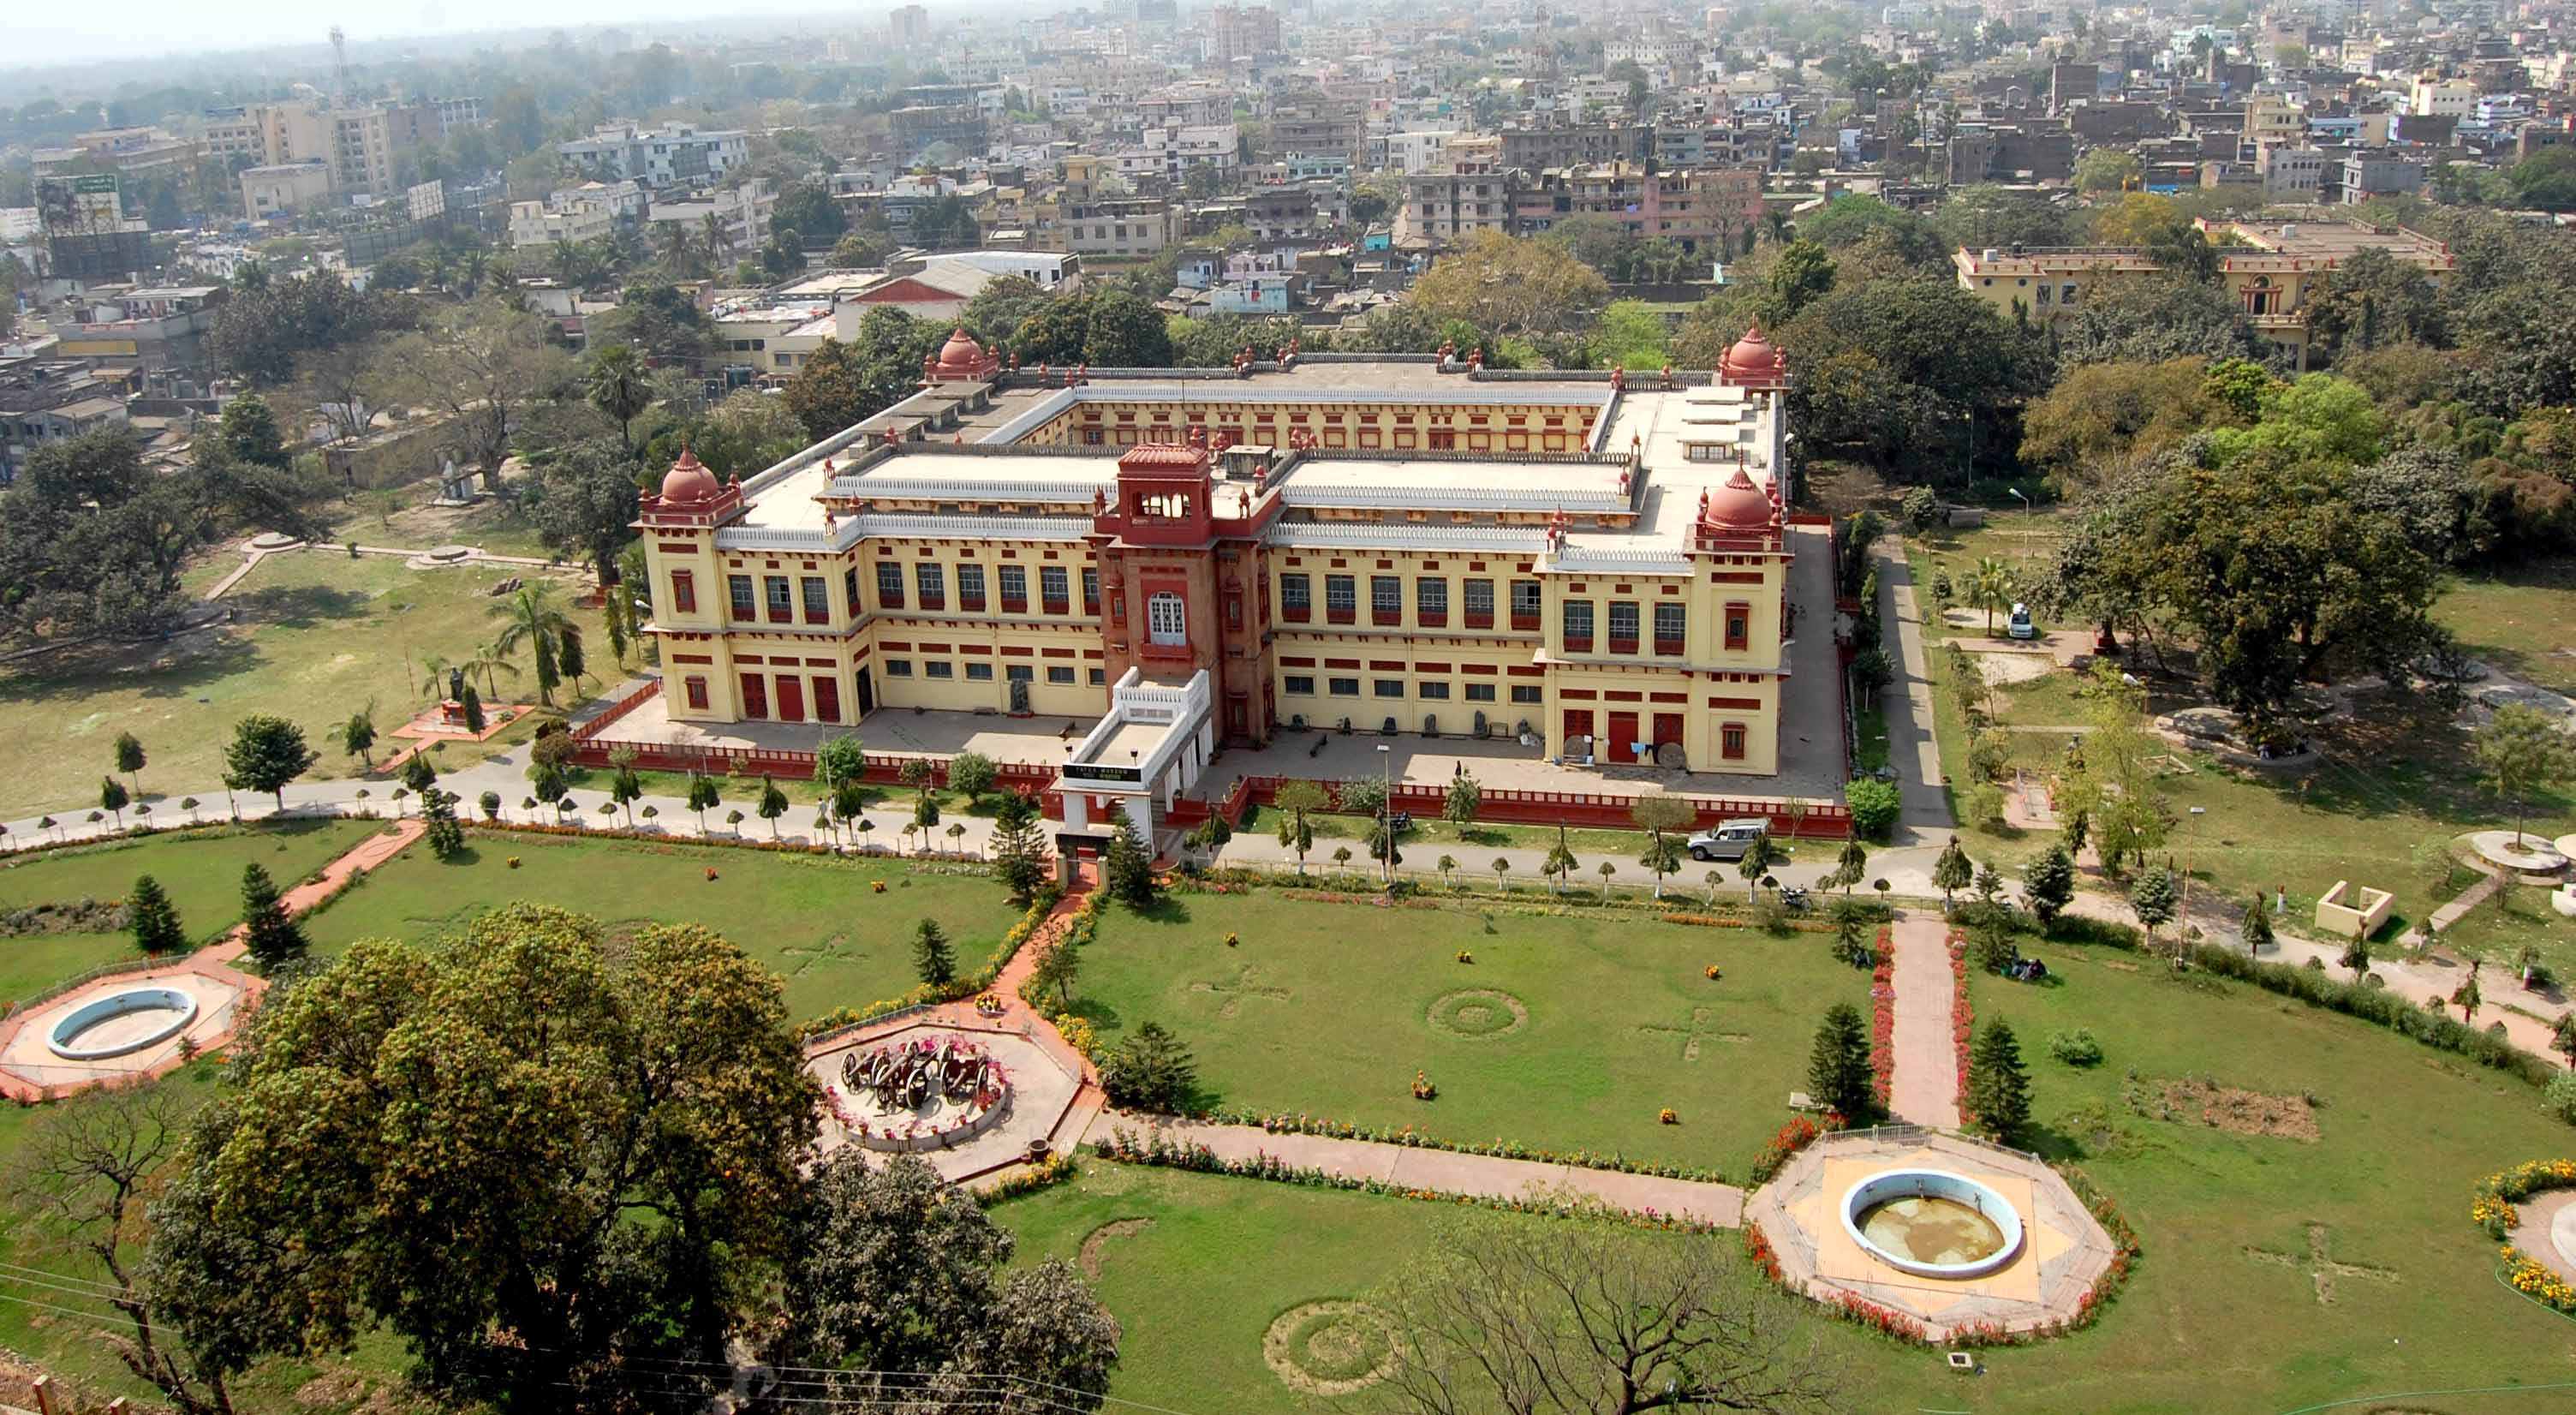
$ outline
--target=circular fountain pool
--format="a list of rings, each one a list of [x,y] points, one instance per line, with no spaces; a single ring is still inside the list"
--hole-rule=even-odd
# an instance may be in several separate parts
[[[2023,1239],[2022,1219],[1996,1191],[1967,1176],[1944,1170],[1902,1169],[1872,1175],[1851,1186],[1840,1203],[1840,1218],[1847,1233],[1868,1255],[1910,1274],[1941,1279],[1981,1276],[2005,1265],[2019,1252]]]
[[[64,1015],[47,1034],[48,1049],[67,1060],[92,1061],[124,1055],[155,1045],[185,1030],[198,1017],[198,1001],[185,990],[165,987],[135,987],[98,998]]]

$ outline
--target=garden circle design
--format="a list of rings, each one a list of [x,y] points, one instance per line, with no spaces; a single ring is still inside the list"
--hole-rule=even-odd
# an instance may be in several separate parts
[[[1284,1384],[1303,1394],[1327,1397],[1345,1395],[1374,1385],[1392,1376],[1398,1357],[1391,1322],[1383,1311],[1354,1300],[1326,1300],[1303,1304],[1278,1316],[1263,1337],[1263,1359]]]
[[[1430,1004],[1426,1018],[1433,1029],[1464,1040],[1487,1040],[1509,1035],[1525,1026],[1530,1015],[1523,1001],[1509,992],[1493,989],[1468,989],[1447,993]]]

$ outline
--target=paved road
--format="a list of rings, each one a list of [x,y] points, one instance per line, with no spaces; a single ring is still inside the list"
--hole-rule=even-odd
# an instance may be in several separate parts
[[[1890,765],[1897,771],[1902,803],[1899,825],[1900,844],[1941,847],[1953,836],[1956,824],[1945,788],[1934,728],[1934,698],[1921,610],[1900,536],[1888,533],[1873,544],[1870,551],[1880,574],[1881,623],[1895,635],[1895,679],[1882,692],[1890,746]]]

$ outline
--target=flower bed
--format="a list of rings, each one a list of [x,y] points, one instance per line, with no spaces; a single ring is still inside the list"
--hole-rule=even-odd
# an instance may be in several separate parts
[[[1752,1184],[1757,1186],[1766,1183],[1780,1172],[1789,1161],[1824,1135],[1844,1127],[1844,1118],[1829,1113],[1822,1122],[1801,1115],[1791,1118],[1766,1144],[1754,1163],[1750,1176]]]
[[[2572,1286],[2550,1268],[2507,1244],[2500,1250],[2504,1268],[2504,1280],[2516,1291],[2558,1312],[2576,1316],[2576,1286]]]
[[[1719,1231],[1719,1225],[1649,1209],[1630,1211],[1592,1200],[1507,1198],[1392,1184],[1382,1180],[1336,1174],[1314,1167],[1292,1165],[1265,1152],[1248,1160],[1224,1159],[1202,1144],[1172,1141],[1157,1133],[1142,1141],[1121,1126],[1105,1141],[1095,1142],[1095,1154],[1112,1161],[1449,1204],[1476,1206],[1511,1213],[1600,1220],[1660,1231],[1711,1234]]]
[[[2576,1160],[2562,1159],[2529,1161],[2481,1179],[2474,1188],[2471,1216],[2492,1239],[2502,1242],[2519,1223],[2518,1203],[2533,1194],[2576,1187]]]
[[[1532,1148],[1498,1137],[1490,1143],[1458,1142],[1428,1135],[1409,1125],[1394,1129],[1376,1128],[1304,1114],[1220,1108],[1199,1112],[1189,1117],[1200,1122],[1258,1127],[1267,1133],[1318,1136],[1505,1159],[1521,1160],[1706,1183],[1727,1183],[1721,1170],[1633,1160],[1619,1154],[1599,1154],[1586,1150],[1563,1152]]]
[[[1953,1023],[1957,1094],[1962,1100],[1962,1123],[1968,1123],[1972,1118],[1965,1114],[1964,1102],[1969,1092],[1970,1059],[1974,1016],[1970,1000],[1965,953],[1966,945],[1963,934],[1955,926],[1947,936],[1945,942],[1954,982]]]
[[[974,1191],[979,1206],[989,1207],[1005,1200],[1048,1188],[1079,1175],[1079,1165],[1069,1156],[1050,1153],[1044,1160],[1011,1173],[984,1188]]]
[[[1871,1063],[1873,1096],[1883,1112],[1891,1102],[1894,1061],[1893,1041],[1894,1019],[1893,957],[1894,947],[1891,927],[1882,927],[1877,938],[1877,957],[1873,967],[1871,995],[1872,1013]]]

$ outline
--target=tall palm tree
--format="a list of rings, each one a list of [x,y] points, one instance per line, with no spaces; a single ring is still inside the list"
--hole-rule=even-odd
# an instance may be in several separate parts
[[[502,654],[514,654],[523,642],[530,647],[542,704],[553,707],[551,691],[560,681],[557,652],[562,634],[572,626],[572,621],[557,603],[554,585],[542,581],[525,584],[519,591],[489,606],[489,614],[505,623],[494,645]]]
[[[632,453],[631,420],[651,406],[654,397],[648,371],[630,346],[610,343],[594,352],[587,376],[587,396],[594,405],[620,423],[621,439]]]
[[[1991,634],[1995,612],[2010,606],[2015,592],[2014,577],[2008,564],[1998,557],[1988,556],[1979,559],[1968,578],[1971,603],[1985,610],[1987,617],[1986,630]]]
[[[1764,209],[1761,221],[1763,235],[1766,242],[1773,244],[1783,244],[1795,236],[1788,211],[1776,205]]]
[[[720,266],[731,253],[731,242],[723,222],[716,213],[710,212],[702,218],[703,244],[711,265]]]
[[[485,697],[495,703],[500,701],[497,691],[497,672],[506,671],[518,678],[523,671],[500,646],[498,640],[476,647],[473,656],[463,664],[469,675],[480,671],[486,679]]]

